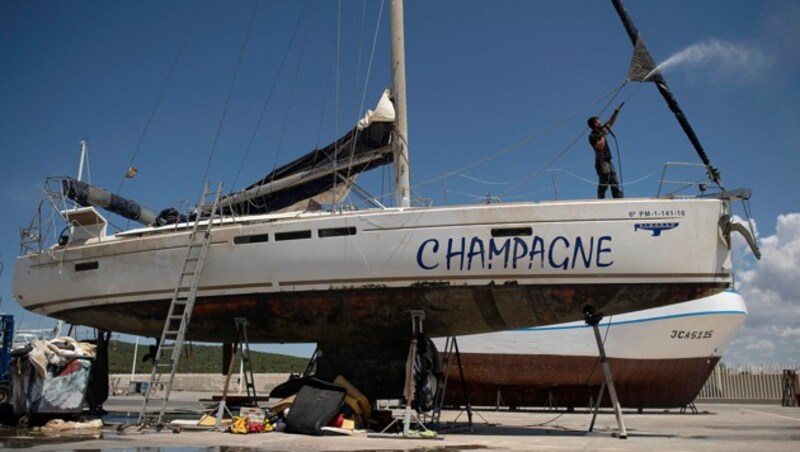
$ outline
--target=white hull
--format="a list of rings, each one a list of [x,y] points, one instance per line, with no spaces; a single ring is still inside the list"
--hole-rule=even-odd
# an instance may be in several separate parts
[[[607,317],[599,324],[620,402],[624,407],[641,408],[669,408],[685,406],[693,400],[720,359],[747,316],[746,304],[739,294],[727,291],[713,296],[668,306]],[[459,369],[452,360],[446,400],[452,404],[464,404],[463,390],[467,391],[472,403],[478,405],[539,406],[552,405],[564,407],[588,406],[596,397],[604,376],[599,367],[596,341],[592,329],[583,322],[571,322],[565,324],[486,334],[462,336],[458,338],[465,384],[461,386]],[[436,339],[437,346],[442,350],[445,341]]]
[[[723,291],[730,279],[730,252],[718,222],[728,211],[728,201],[716,199],[626,199],[508,204],[437,208],[384,209],[341,213],[298,213],[227,219],[212,228],[212,242],[198,288],[199,326],[189,332],[194,339],[225,340],[233,330],[233,317],[246,314],[254,323],[266,319],[271,323],[250,336],[253,341],[297,341],[340,340],[371,321],[378,335],[398,327],[408,330],[408,309],[426,309],[428,330],[433,335],[469,334],[557,323],[581,318],[585,304],[613,314],[670,304]],[[75,322],[137,334],[158,335],[181,269],[188,238],[188,224],[155,228],[145,228],[51,248],[46,252],[19,256],[15,269],[14,294],[20,304],[29,310]],[[341,335],[326,330],[349,326]],[[333,231],[332,237],[320,237],[324,231]],[[221,331],[215,322],[226,322]]]
[[[607,355],[611,358],[651,360],[693,358],[720,358],[748,315],[744,300],[738,293],[727,291],[717,295],[667,306],[606,317],[599,323]],[[556,325],[493,333],[462,336],[457,339],[461,354],[519,355],[545,355],[598,357],[598,350],[592,328],[580,321]],[[443,351],[444,339],[435,339],[436,346]]]

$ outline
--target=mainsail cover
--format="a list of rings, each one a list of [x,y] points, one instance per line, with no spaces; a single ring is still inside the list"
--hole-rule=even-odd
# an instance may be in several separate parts
[[[146,226],[155,223],[157,218],[156,214],[150,210],[136,202],[111,193],[103,189],[69,177],[64,177],[61,181],[62,193],[67,197],[83,207],[94,206],[100,207],[109,211],[138,222]]]
[[[290,208],[295,209],[317,205],[320,199],[337,200],[347,195],[349,185],[359,173],[390,163],[393,159],[390,144],[394,118],[394,109],[386,89],[375,111],[369,111],[351,131],[331,144],[321,149],[316,149],[291,162],[273,170],[261,179],[242,190],[223,197],[220,202],[223,214],[242,215],[264,214]],[[319,196],[328,193],[329,197]]]

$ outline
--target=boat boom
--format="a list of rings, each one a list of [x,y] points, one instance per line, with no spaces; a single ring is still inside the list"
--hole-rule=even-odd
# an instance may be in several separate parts
[[[661,73],[656,70],[654,74],[647,79],[656,84],[658,90],[675,116],[684,132],[687,136],[704,165],[706,166],[708,174],[712,181],[724,190],[718,169],[712,166],[710,161],[703,147],[689,122],[669,88]],[[611,0],[614,7],[620,18],[631,41],[636,49],[638,41],[638,46],[644,47],[644,42],[623,5],[621,0]]]

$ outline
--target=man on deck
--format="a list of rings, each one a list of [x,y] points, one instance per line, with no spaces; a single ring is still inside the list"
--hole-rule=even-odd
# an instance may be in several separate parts
[[[607,142],[606,135],[611,132],[611,128],[615,122],[622,105],[620,105],[613,113],[607,123],[602,124],[599,118],[595,116],[589,118],[587,122],[592,131],[589,135],[589,141],[595,152],[595,167],[599,178],[598,187],[598,198],[601,199],[605,198],[605,194],[608,187],[610,187],[613,198],[623,198],[623,193],[620,187],[614,167],[611,161],[612,157]]]

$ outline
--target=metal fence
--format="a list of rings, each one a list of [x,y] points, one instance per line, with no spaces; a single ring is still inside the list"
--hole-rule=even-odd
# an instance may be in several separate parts
[[[730,367],[720,364],[714,370],[697,396],[697,401],[781,401],[784,388],[783,369],[798,369],[798,366],[779,367],[775,366],[748,366]]]

